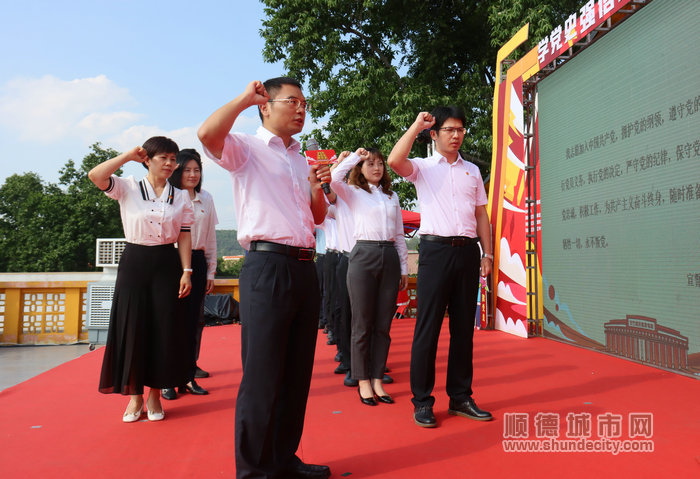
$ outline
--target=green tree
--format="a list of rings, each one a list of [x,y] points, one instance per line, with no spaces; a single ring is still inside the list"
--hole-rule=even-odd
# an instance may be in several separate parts
[[[241,269],[242,269],[245,259],[245,257],[239,260],[233,261],[225,261],[220,256],[217,260],[217,265],[216,278],[239,278]]]
[[[60,184],[45,183],[35,172],[9,176],[0,188],[0,270],[11,272],[61,271],[84,271],[94,269],[95,241],[96,237],[123,237],[118,203],[108,198],[91,183],[87,176],[88,171],[97,164],[117,155],[116,150],[102,149],[98,143],[91,146],[91,153],[84,158],[78,169],[70,159],[60,171]]]
[[[48,265],[44,257],[52,242],[51,233],[55,231],[55,226],[63,221],[65,212],[60,204],[60,189],[55,185],[46,185],[35,172],[9,176],[0,189],[0,270],[5,271],[43,271]]]
[[[62,257],[62,271],[81,271],[94,269],[95,258],[96,238],[123,237],[123,232],[118,201],[109,198],[92,183],[87,174],[95,166],[120,154],[111,148],[103,149],[99,142],[90,146],[91,152],[83,158],[78,169],[70,159],[60,171],[60,183],[65,189],[64,201],[70,213],[59,232],[59,243],[54,253]],[[122,175],[121,169],[116,172],[117,177]]]
[[[497,49],[529,20],[531,24],[530,38],[535,42],[577,9],[577,2],[569,0],[503,0],[493,1],[457,0],[264,0],[266,16],[261,33],[266,43],[263,55],[268,62],[283,61],[289,75],[304,81],[309,87],[308,103],[313,107],[311,115],[314,119],[328,118],[323,130],[312,133],[329,148],[353,150],[360,146],[375,146],[387,154],[419,112],[443,104],[456,104],[465,107],[468,132],[463,148],[464,153],[474,157],[484,176],[488,173],[491,157],[491,118],[493,91],[496,84],[495,67]],[[398,192],[403,207],[409,207],[415,198],[415,189],[406,182],[396,181],[394,187]],[[413,154],[425,156],[425,145],[415,145]]]
[[[240,245],[237,240],[237,230],[216,230],[217,250],[218,257],[227,256],[243,255],[245,251]]]

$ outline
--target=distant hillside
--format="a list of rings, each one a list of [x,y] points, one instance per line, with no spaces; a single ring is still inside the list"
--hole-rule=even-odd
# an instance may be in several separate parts
[[[237,230],[216,230],[217,246],[217,257],[227,256],[242,255],[244,254],[244,250],[237,241]]]

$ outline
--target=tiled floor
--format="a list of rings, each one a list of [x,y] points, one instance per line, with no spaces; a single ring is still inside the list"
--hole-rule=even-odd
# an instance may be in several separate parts
[[[65,362],[69,361],[89,352],[89,344],[78,344],[74,345],[19,346],[0,346],[0,391],[24,381],[53,368]]]

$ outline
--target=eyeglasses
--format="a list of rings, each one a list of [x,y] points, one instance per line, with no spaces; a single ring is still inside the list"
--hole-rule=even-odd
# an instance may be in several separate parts
[[[464,127],[445,127],[443,128],[439,128],[440,131],[444,131],[445,132],[449,135],[453,135],[455,132],[459,134],[466,134],[467,129]]]
[[[310,108],[307,102],[301,100],[297,98],[287,98],[283,99],[272,99],[267,102],[281,102],[286,103],[290,106],[292,106],[296,109],[302,108],[306,111],[310,111]]]

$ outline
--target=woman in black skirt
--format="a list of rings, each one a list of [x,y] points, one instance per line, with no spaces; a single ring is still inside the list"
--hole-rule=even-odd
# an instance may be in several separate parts
[[[396,307],[396,300],[399,289],[407,289],[407,249],[403,234],[403,226],[398,197],[391,189],[391,182],[383,156],[377,149],[360,148],[355,153],[343,152],[339,157],[339,162],[332,172],[331,186],[338,196],[346,202],[353,215],[355,245],[349,255],[347,285],[352,310],[351,329],[351,378],[358,380],[358,393],[363,404],[377,406],[377,401],[390,404],[395,401],[383,388],[383,380],[390,342],[390,327]],[[347,185],[343,179],[349,174]]]
[[[185,335],[185,310],[182,298],[189,294],[191,287],[191,244],[190,227],[193,222],[192,204],[186,192],[173,187],[167,180],[175,169],[178,148],[175,142],[165,137],[152,137],[142,145],[102,163],[89,171],[89,179],[110,197],[119,201],[123,228],[127,243],[120,260],[113,299],[107,343],[105,348],[99,387],[100,392],[130,395],[130,401],[123,415],[123,422],[139,421],[144,408],[144,387],[149,386],[150,390],[146,405],[149,420],[155,421],[164,419],[164,413],[160,400],[160,389],[173,384],[182,384],[188,380],[190,354],[182,353],[190,347]],[[132,177],[122,178],[113,174],[128,161],[141,162],[149,173],[139,181]],[[179,250],[174,247],[174,242],[179,242]]]
[[[200,154],[195,149],[183,149],[177,155],[177,167],[170,180],[174,187],[187,191],[194,209],[194,222],[191,229],[192,245],[192,290],[187,299],[187,315],[188,337],[192,342],[191,370],[188,384],[179,387],[179,393],[187,392],[197,395],[205,395],[209,393],[196,382],[195,377],[208,377],[208,373],[197,367],[204,324],[204,303],[205,295],[211,293],[214,287],[214,280],[217,264],[217,251],[215,226],[218,220],[212,195],[201,189],[202,181],[202,164]],[[162,398],[167,399],[175,399],[177,395],[174,387],[162,389]]]

